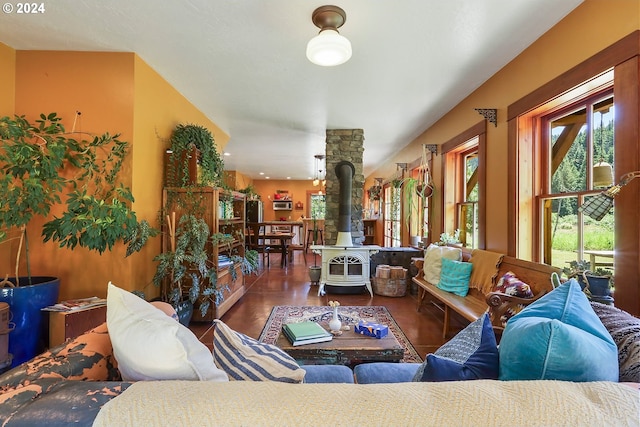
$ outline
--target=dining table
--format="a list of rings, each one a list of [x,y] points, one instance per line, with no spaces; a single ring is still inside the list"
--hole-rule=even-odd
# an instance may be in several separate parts
[[[287,259],[287,248],[289,244],[295,235],[295,233],[291,232],[270,232],[260,236],[267,240],[280,240],[281,256],[281,267],[286,268],[288,264]]]

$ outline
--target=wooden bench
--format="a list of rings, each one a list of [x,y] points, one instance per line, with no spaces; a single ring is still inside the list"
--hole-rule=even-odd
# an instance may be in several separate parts
[[[426,281],[424,277],[424,258],[414,258],[414,264],[418,270],[418,274],[411,279],[418,287],[417,311],[419,311],[426,297],[429,296],[431,301],[443,309],[444,313],[443,328],[443,339],[446,340],[452,311],[458,314],[470,322],[477,320],[488,310],[494,330],[499,334],[504,328],[501,318],[509,309],[515,308],[519,305],[528,305],[553,289],[551,278],[552,273],[561,274],[561,269],[544,264],[527,261],[505,255],[499,266],[495,281],[496,282],[505,274],[510,271],[514,273],[518,279],[529,285],[534,295],[532,299],[525,299],[497,292],[490,292],[486,295],[471,285],[467,296],[462,297],[440,289],[434,285]],[[469,262],[472,250],[462,247],[463,261]]]

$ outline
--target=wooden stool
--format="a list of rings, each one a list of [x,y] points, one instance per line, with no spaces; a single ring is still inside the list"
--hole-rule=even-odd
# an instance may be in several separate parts
[[[305,241],[305,252],[307,252],[309,245],[310,247],[310,242],[313,241],[314,230],[310,229],[309,229],[307,233],[307,237]],[[318,244],[324,244],[323,235],[323,229],[317,229],[318,235],[318,241],[313,243]]]

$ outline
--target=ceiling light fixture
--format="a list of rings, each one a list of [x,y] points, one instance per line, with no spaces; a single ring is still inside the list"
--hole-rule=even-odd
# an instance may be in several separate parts
[[[322,162],[325,158],[327,156],[323,155],[319,155],[321,154],[313,156],[315,157],[315,166],[317,173],[316,173],[313,181],[313,185],[316,186],[320,185],[320,181],[322,180],[323,187],[325,184],[326,186],[326,179],[323,178],[322,173],[323,172],[322,165],[323,167]]]
[[[340,7],[328,5],[317,8],[312,15],[312,21],[320,30],[319,34],[310,40],[307,45],[306,54],[308,59],[313,63],[322,66],[334,66],[342,64],[349,60],[352,55],[352,50],[350,41],[346,38],[338,33],[337,29],[341,27],[346,20],[346,13]]]

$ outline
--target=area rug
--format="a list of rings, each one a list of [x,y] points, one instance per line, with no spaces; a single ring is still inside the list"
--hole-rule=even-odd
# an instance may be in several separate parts
[[[390,331],[404,348],[404,357],[402,361],[406,363],[423,362],[419,355],[387,309],[383,306],[340,306],[338,313],[341,322],[352,327],[361,320],[388,325]],[[272,311],[259,337],[259,341],[271,344],[275,344],[281,332],[282,324],[287,323],[292,323],[306,321],[312,321],[327,325],[332,316],[332,308],[328,306],[275,306]]]

